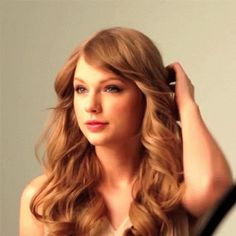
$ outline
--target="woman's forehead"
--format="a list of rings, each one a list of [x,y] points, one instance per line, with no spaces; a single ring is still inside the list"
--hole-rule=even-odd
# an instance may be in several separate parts
[[[86,62],[86,61],[82,56],[78,61],[76,67],[74,75],[74,80],[82,80],[84,81],[90,78],[96,78],[100,80],[121,80],[123,79],[119,76],[105,69],[94,66]]]

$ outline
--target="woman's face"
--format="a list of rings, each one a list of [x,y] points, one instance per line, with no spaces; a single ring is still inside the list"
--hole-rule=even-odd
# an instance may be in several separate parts
[[[144,97],[136,85],[132,82],[119,77],[110,72],[91,66],[81,57],[77,64],[74,77],[74,107],[78,123],[81,130],[90,143],[96,146],[111,145],[109,144],[120,142],[127,142],[131,139],[140,137],[138,135],[140,130],[145,107]]]

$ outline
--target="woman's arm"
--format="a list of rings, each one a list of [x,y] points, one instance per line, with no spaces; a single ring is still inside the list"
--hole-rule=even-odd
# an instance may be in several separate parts
[[[179,63],[175,63],[170,66],[175,70],[176,78],[176,86],[175,90],[176,94],[176,100],[179,110],[182,130],[183,144],[183,157],[184,173],[186,188],[183,200],[183,204],[188,211],[197,217],[200,216],[216,203],[219,199],[232,184],[232,178],[229,166],[225,159],[224,155],[220,148],[207,128],[202,118],[198,107],[194,99],[194,88],[184,71]]]
[[[30,183],[24,190],[21,197],[20,210],[19,231],[19,235],[22,236],[33,236],[31,235],[38,236],[43,236],[44,234],[44,229],[43,224],[36,220],[34,216],[32,214],[30,210],[30,203],[34,195],[37,191],[45,178],[45,176],[39,176]]]

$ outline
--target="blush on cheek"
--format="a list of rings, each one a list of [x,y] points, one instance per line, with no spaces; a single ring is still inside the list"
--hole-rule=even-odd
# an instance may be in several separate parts
[[[132,106],[127,106],[127,104],[122,104],[118,103],[114,105],[114,109],[113,107],[115,113],[121,114],[125,113],[129,112],[128,113],[132,112],[135,108],[135,107],[131,105]]]
[[[142,103],[142,99],[138,96],[135,94],[134,93],[132,97],[131,93],[130,95],[122,99],[116,101],[112,103],[112,106],[113,110],[121,112],[135,112],[135,110],[139,109]]]

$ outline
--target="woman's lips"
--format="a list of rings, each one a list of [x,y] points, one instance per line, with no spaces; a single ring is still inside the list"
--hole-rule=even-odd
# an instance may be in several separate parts
[[[107,122],[97,121],[88,121],[87,123],[86,121],[86,125],[89,130],[95,132],[103,130],[108,124]]]

